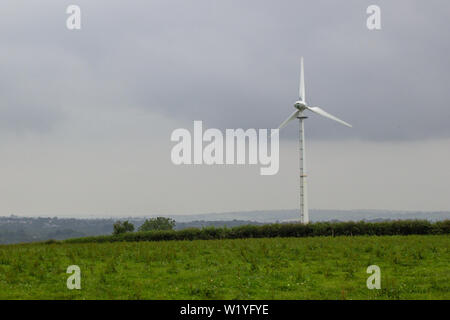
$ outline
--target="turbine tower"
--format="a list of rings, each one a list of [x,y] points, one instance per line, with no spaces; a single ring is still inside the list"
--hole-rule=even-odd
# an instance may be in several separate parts
[[[304,123],[305,119],[307,119],[303,112],[307,110],[338,122],[348,127],[352,127],[350,124],[330,114],[318,107],[309,106],[306,101],[305,87],[304,74],[303,57],[301,57],[301,66],[299,90],[299,98],[294,104],[295,111],[277,128],[280,129],[287,125],[287,123],[296,118],[299,119],[300,130],[299,131],[300,171],[300,214],[301,222],[305,224],[309,223],[309,215],[307,197],[307,185],[306,162],[305,144]]]

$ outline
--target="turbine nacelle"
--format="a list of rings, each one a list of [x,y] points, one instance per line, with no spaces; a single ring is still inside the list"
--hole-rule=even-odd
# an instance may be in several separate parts
[[[294,103],[294,107],[301,111],[305,110],[307,107],[306,108],[306,103],[300,100],[298,100]]]

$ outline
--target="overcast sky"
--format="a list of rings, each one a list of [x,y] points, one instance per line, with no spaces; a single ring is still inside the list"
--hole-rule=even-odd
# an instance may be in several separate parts
[[[274,128],[293,111],[293,103],[297,99],[300,57],[304,55],[307,98],[310,105],[318,106],[354,125],[351,129],[311,114],[306,123],[310,207],[321,209],[353,209],[450,210],[450,70],[449,3],[445,1],[233,1],[217,0],[105,1],[41,1],[3,0],[0,4],[0,215],[33,215],[110,216],[214,212],[267,209],[290,209],[298,207],[298,125],[294,121],[281,133],[279,174],[272,176],[259,176],[259,166],[174,166],[170,160],[171,134],[176,127],[192,130],[193,120],[203,120],[205,128]],[[72,3],[81,7],[82,29],[74,31],[66,29],[66,9]],[[381,30],[371,31],[366,28],[366,9],[372,3],[381,7]]]

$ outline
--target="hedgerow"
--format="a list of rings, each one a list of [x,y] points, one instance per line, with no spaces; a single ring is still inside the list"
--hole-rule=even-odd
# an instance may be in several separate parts
[[[320,222],[307,224],[293,223],[286,223],[268,224],[260,226],[248,225],[231,228],[221,228],[209,227],[200,229],[196,228],[183,229],[178,231],[171,230],[165,231],[150,231],[132,232],[116,235],[108,235],[68,239],[63,241],[67,243],[108,242],[123,241],[156,241],[179,240],[199,240],[222,239],[262,238],[285,237],[346,236],[371,235],[414,235],[437,234],[450,234],[450,220],[434,222],[430,222],[426,220],[398,220],[400,221],[378,222]]]

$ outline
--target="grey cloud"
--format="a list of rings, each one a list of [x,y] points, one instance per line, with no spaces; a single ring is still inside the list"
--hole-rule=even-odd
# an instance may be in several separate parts
[[[446,167],[449,159],[450,111],[447,105],[450,93],[448,20],[450,5],[442,1],[382,0],[248,1],[175,0],[143,1],[104,0],[50,1],[2,0],[0,5],[0,142],[2,153],[0,188],[3,192],[0,214],[15,213],[49,215],[90,213],[107,215],[236,211],[241,210],[295,208],[298,204],[298,151],[295,140],[280,143],[280,173],[273,176],[259,176],[259,166],[174,166],[170,160],[170,133],[174,127],[192,128],[192,120],[205,120],[204,127],[259,128],[276,127],[292,110],[292,105],[297,97],[300,55],[305,57],[308,101],[355,125],[350,129],[313,115],[307,121],[307,150],[311,207],[335,209],[375,208],[382,209],[448,210],[449,171]],[[74,2],[82,8],[82,31],[72,31],[65,29],[66,7]],[[366,7],[374,2],[382,8],[382,31],[366,30]],[[281,138],[296,140],[298,125],[292,124],[286,128]],[[419,167],[426,171],[419,179],[416,172]]]
[[[314,138],[332,139],[355,138],[370,140],[420,139],[450,136],[450,110],[447,106],[450,97],[449,55],[448,19],[450,5],[439,1],[420,2],[414,1],[378,2],[382,11],[382,31],[368,31],[365,26],[365,8],[374,1],[286,1],[282,2],[258,1],[197,1],[188,3],[184,1],[129,1],[126,6],[120,1],[81,1],[77,2],[82,9],[83,28],[79,33],[65,30],[65,8],[69,3],[42,2],[32,5],[7,1],[0,5],[2,11],[10,14],[1,21],[2,52],[24,48],[34,55],[34,63],[42,68],[40,78],[34,80],[34,90],[41,93],[38,106],[54,106],[40,117],[32,117],[21,125],[49,127],[53,121],[64,118],[54,95],[44,89],[51,83],[61,104],[75,100],[71,106],[96,108],[100,105],[117,108],[137,107],[181,120],[204,120],[207,126],[221,128],[246,127],[275,128],[291,111],[293,102],[297,97],[299,56],[305,56],[307,94],[310,103],[321,107],[353,124],[355,129],[349,130],[312,115],[308,122],[308,135]],[[16,68],[0,76],[3,84],[6,77],[19,88],[32,69],[32,64],[21,70],[18,58]],[[14,111],[3,112],[2,117],[13,117],[19,126],[20,113],[12,100],[9,105]],[[27,100],[26,91],[21,89],[22,99],[19,105],[35,106],[36,94]],[[297,126],[291,125],[282,136],[293,138],[297,136]],[[54,56],[53,60],[39,58],[46,52]]]
[[[56,109],[38,105],[33,107],[25,106],[21,106],[16,103],[13,107],[3,108],[0,109],[0,131],[12,132],[19,135],[27,133],[50,133],[58,123],[64,119],[63,115]]]

